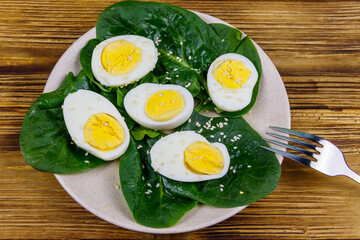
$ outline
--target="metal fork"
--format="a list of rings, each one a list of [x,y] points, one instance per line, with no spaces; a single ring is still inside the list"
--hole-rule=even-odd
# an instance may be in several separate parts
[[[266,132],[266,134],[276,138],[299,144],[309,148],[316,151],[316,152],[309,151],[305,149],[278,141],[270,139],[264,138],[265,141],[287,148],[295,150],[315,159],[316,161],[311,160],[305,157],[300,156],[295,154],[264,146],[260,146],[263,148],[311,167],[327,175],[332,176],[344,175],[349,177],[354,180],[360,183],[360,176],[353,171],[349,168],[342,153],[340,149],[330,142],[318,136],[303,132],[278,127],[270,126],[271,129],[281,132],[300,137],[311,141],[319,144],[322,146],[317,146],[313,144],[300,140],[284,136],[274,133]]]

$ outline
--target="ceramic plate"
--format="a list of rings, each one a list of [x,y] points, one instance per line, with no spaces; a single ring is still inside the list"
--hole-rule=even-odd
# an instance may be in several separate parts
[[[192,231],[210,226],[229,218],[245,208],[246,206],[234,208],[217,208],[204,205],[199,205],[190,211],[174,226],[170,228],[156,229],[145,227],[135,222],[119,187],[118,161],[114,161],[109,164],[84,173],[63,175],[55,175],[59,182],[72,198],[76,200],[79,204],[92,213],[102,219],[120,227],[142,232],[155,233],[178,233]],[[261,59],[263,68],[263,73],[258,98],[250,113],[243,116],[260,135],[264,136],[270,125],[286,127],[290,128],[290,112],[287,94],[281,78],[277,70],[269,58],[259,46],[255,43]],[[54,90],[58,87],[69,72],[73,72],[76,76],[81,69],[79,58],[80,51],[87,41],[95,37],[95,27],[81,37],[73,44],[69,48],[58,61],[51,73],[45,87],[44,92],[48,92]],[[196,12],[203,20],[209,23],[226,23],[216,18],[200,13]],[[282,158],[278,157],[281,163]]]

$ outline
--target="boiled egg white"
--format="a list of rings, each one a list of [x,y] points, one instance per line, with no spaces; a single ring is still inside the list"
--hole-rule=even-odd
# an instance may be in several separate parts
[[[162,130],[168,130],[173,129],[185,122],[189,118],[193,111],[194,105],[194,101],[190,92],[182,86],[169,84],[161,85],[163,84],[144,83],[131,90],[125,95],[124,102],[124,107],[131,118],[141,125],[151,129]]]
[[[253,63],[247,58],[239,54],[233,53],[230,53],[219,56],[210,66],[207,77],[207,82],[210,98],[217,107],[225,111],[231,112],[238,111],[246,107],[251,101],[253,90],[258,78],[258,73]]]
[[[94,76],[100,83],[106,86],[124,86],[137,81],[154,69],[158,58],[158,52],[152,40],[141,36],[131,35],[121,35],[104,40],[96,46],[93,52],[91,65]]]
[[[63,109],[64,120],[68,131],[74,143],[79,147],[91,154],[97,157],[107,161],[113,160],[121,156],[126,150],[129,144],[130,137],[128,128],[122,117],[114,105],[109,100],[97,93],[86,90],[79,90],[75,92],[68,94],[64,100]]]
[[[205,137],[193,131],[183,131],[181,132],[176,132],[163,137],[154,144],[150,151],[151,165],[156,172],[166,177],[177,181],[186,182],[196,182],[220,178],[226,174],[229,168],[230,162],[230,157],[225,145],[221,143],[209,143]]]

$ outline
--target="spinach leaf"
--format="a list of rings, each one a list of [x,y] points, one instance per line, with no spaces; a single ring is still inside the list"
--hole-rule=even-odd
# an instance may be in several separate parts
[[[181,8],[173,6],[169,4],[150,2],[124,1],[110,6],[103,11],[99,17],[96,26],[96,37],[101,41],[114,36],[130,34],[143,36],[153,40],[160,54],[154,73],[159,79],[160,83],[171,83],[185,86],[195,97],[200,91],[200,82],[205,80],[202,73],[207,71],[212,61],[220,55],[226,53],[227,44],[222,42],[220,38],[209,25],[199,18],[196,14]]]
[[[214,30],[218,36],[222,38],[227,45],[226,53],[234,53],[239,44],[243,35],[243,33],[237,29],[223,24],[215,23],[214,24],[210,24],[210,25]]]
[[[80,62],[85,74],[90,80],[94,81],[94,77],[91,66],[91,62],[93,51],[95,48],[101,41],[97,39],[90,39],[87,44],[81,49],[80,54]]]
[[[209,110],[214,111],[225,117],[230,117],[234,118],[239,117],[249,112],[255,103],[258,94],[260,82],[262,74],[262,68],[261,61],[255,46],[251,40],[248,36],[242,38],[243,34],[237,29],[223,24],[219,24],[209,24],[223,41],[227,45],[226,53],[237,53],[242,55],[248,58],[254,65],[258,72],[258,77],[257,82],[253,89],[251,101],[246,107],[241,110],[233,112],[229,112],[223,111],[219,109],[210,101],[205,101],[207,106],[203,106],[204,99],[206,100],[203,94],[199,94],[201,102],[197,109],[198,111]],[[206,84],[204,84],[205,90],[207,89]]]
[[[86,156],[86,152],[74,145],[68,132],[63,117],[62,105],[64,100],[67,95],[80,89],[85,89],[93,91],[99,91],[96,87],[86,76],[82,70],[77,77],[69,73],[59,88],[52,92],[42,94],[34,103],[25,116],[22,127],[20,137],[20,146],[24,157],[31,166],[41,171],[56,173],[74,173],[86,171],[107,163],[107,162],[99,159],[91,155]]]
[[[160,135],[163,135],[163,133],[159,132],[159,131],[147,129],[142,127],[137,127],[133,129],[132,128],[131,133],[135,140],[140,141],[138,140],[142,140],[147,136],[151,138],[155,138]]]
[[[260,145],[267,145],[262,139],[260,135],[241,117],[234,119],[227,119],[222,117],[212,118],[202,116],[195,111],[188,122],[183,124],[179,130],[191,130],[199,132],[211,142],[221,142],[227,147],[231,159],[230,168],[226,175],[222,178],[207,181],[190,183],[176,181],[162,177],[162,181],[167,191],[176,196],[187,197],[198,201],[205,204],[217,207],[234,207],[246,205],[266,196],[272,192],[278,184],[281,171],[279,162],[274,154],[261,148]]]
[[[148,160],[149,156],[148,152],[150,147],[157,139],[150,139],[146,138],[142,141],[136,142],[131,138],[129,146],[126,152],[121,156],[119,169],[121,188],[124,196],[136,222],[145,226],[156,228],[161,228],[170,227],[176,224],[185,213],[195,207],[198,202],[191,199],[173,196],[167,192],[162,181],[162,177],[153,171]]]

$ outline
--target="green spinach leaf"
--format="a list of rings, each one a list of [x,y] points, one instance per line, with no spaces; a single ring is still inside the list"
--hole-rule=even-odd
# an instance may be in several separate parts
[[[80,62],[84,72],[89,79],[93,81],[94,81],[94,76],[92,71],[91,62],[93,51],[95,48],[101,41],[97,39],[90,39],[87,44],[81,49],[80,54]]]
[[[85,89],[93,91],[99,91],[96,87],[86,76],[82,70],[77,77],[69,73],[59,88],[52,92],[42,94],[34,103],[25,116],[22,127],[20,137],[20,146],[24,157],[31,166],[41,171],[56,173],[74,173],[86,171],[107,163],[107,162],[99,159],[91,155],[87,155],[85,151],[79,148],[73,143],[65,125],[63,117],[62,105],[64,100],[67,95],[80,89]]]
[[[235,207],[249,204],[268,195],[277,187],[281,171],[279,162],[274,154],[261,148],[260,145],[267,145],[260,136],[243,118],[229,119],[221,117],[211,118],[203,116],[194,111],[189,121],[182,125],[180,130],[191,130],[199,132],[211,142],[221,142],[227,147],[231,159],[230,168],[226,175],[222,178],[207,181],[190,183],[176,181],[162,177],[162,181],[167,191],[176,196],[187,197],[198,201],[205,204],[217,207]]]
[[[137,127],[131,130],[131,133],[134,139],[138,141],[142,140],[147,136],[151,138],[155,138],[160,135],[163,135],[163,133],[158,131],[145,128],[141,127]]]
[[[235,52],[236,49],[240,43],[243,33],[237,29],[226,25],[224,24],[215,23],[209,25],[213,28],[217,35],[223,39],[222,41],[224,41],[227,45],[226,53],[231,53]]]
[[[128,149],[120,159],[120,165],[119,169],[121,188],[124,196],[136,222],[145,226],[156,228],[161,228],[170,227],[176,224],[185,213],[195,207],[198,202],[187,198],[173,196],[167,192],[162,181],[162,177],[153,171],[148,160],[148,153],[149,147],[158,139],[145,138],[141,141],[135,142],[131,137],[131,140]]]

